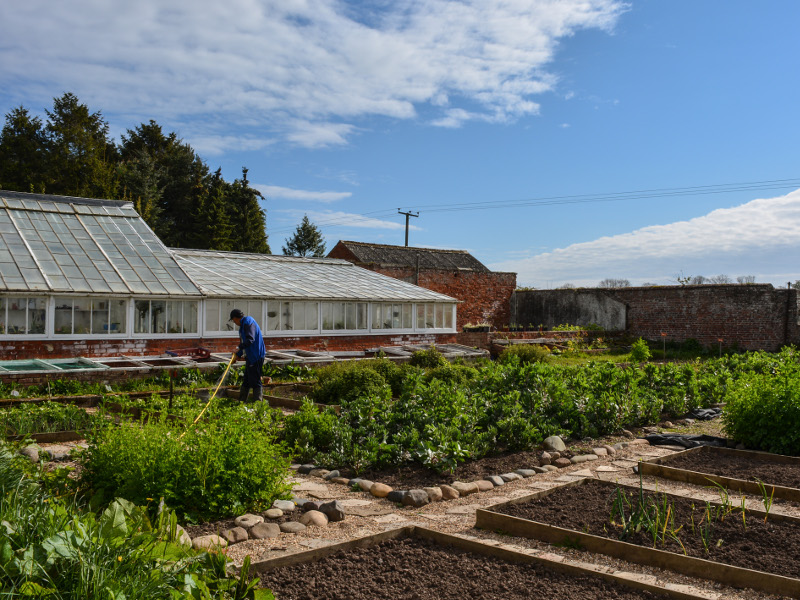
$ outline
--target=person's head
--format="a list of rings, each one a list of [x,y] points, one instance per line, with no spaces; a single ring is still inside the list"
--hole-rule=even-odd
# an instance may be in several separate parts
[[[239,309],[233,309],[230,314],[230,319],[234,322],[237,327],[241,325],[241,320],[244,316],[244,313]]]

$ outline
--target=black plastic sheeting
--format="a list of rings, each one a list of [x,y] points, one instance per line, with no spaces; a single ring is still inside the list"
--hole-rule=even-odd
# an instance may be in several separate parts
[[[727,447],[727,439],[719,437],[702,434],[687,434],[664,433],[660,434],[652,434],[645,437],[651,445],[666,445],[681,446],[687,449],[703,446]]]

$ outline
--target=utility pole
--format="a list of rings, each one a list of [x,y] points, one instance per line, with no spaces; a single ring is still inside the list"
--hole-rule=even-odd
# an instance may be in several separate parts
[[[405,247],[408,247],[409,235],[409,217],[419,217],[419,212],[414,213],[410,211],[408,212],[402,212],[398,207],[398,213],[406,216],[405,223]]]

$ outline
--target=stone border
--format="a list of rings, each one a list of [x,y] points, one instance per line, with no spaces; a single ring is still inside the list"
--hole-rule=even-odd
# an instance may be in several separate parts
[[[351,478],[341,477],[339,471],[320,468],[312,464],[291,465],[299,474],[322,478],[326,481],[369,493],[376,498],[385,498],[391,502],[418,508],[432,502],[452,500],[500,487],[511,481],[532,477],[537,474],[554,471],[574,465],[594,461],[601,457],[613,456],[618,451],[633,445],[650,445],[646,439],[641,438],[618,443],[613,446],[603,445],[594,448],[592,454],[574,456],[570,459],[561,457],[561,453],[567,448],[559,436],[551,436],[544,441],[545,450],[541,454],[540,461],[543,465],[530,468],[520,468],[511,472],[495,475],[489,475],[480,480],[469,482],[454,481],[449,485],[444,485],[406,490],[394,490],[391,486],[357,477]]]

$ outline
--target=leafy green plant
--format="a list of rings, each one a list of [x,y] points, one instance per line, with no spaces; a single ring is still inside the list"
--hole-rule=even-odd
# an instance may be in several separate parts
[[[96,431],[89,439],[89,447],[81,456],[80,485],[108,500],[120,496],[128,498],[138,504],[145,504],[148,498],[162,498],[181,515],[194,520],[228,516],[269,506],[275,499],[286,495],[291,487],[285,482],[288,475],[287,452],[283,445],[275,441],[276,432],[255,425],[252,419],[236,413],[238,409],[218,412],[215,418],[187,428],[187,423],[158,419]]]
[[[500,362],[505,363],[511,363],[512,357],[516,357],[520,364],[528,364],[538,362],[543,362],[547,361],[550,355],[550,351],[544,346],[532,344],[512,344],[502,351],[499,357]]]
[[[27,435],[37,433],[47,433],[65,431],[81,431],[105,424],[104,415],[96,413],[89,413],[83,409],[73,405],[54,402],[44,402],[40,404],[25,404],[0,410],[0,430],[7,435]]]
[[[637,362],[644,362],[650,359],[651,353],[647,343],[644,339],[640,338],[632,343],[630,355],[631,360]]]
[[[414,352],[409,362],[412,366],[418,367],[426,369],[444,366],[448,364],[447,360],[433,345],[428,349]]]

